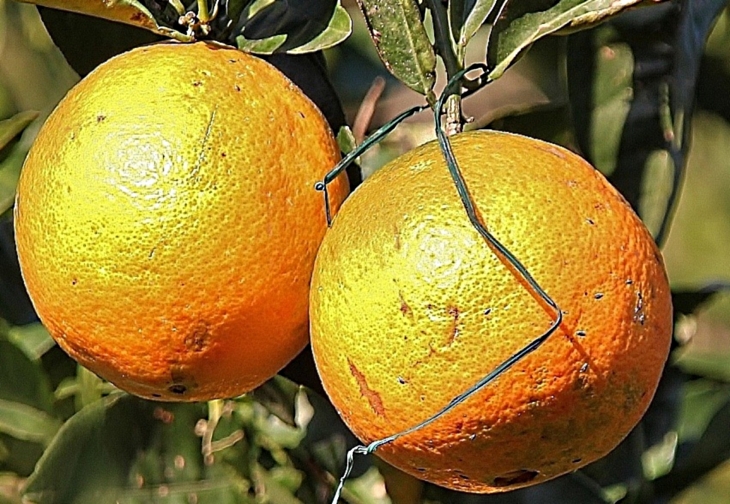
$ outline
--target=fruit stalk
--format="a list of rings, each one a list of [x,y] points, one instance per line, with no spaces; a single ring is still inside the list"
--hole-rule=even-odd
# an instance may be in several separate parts
[[[464,61],[463,51],[459,56],[454,49],[453,39],[446,9],[440,1],[427,0],[427,4],[432,14],[434,30],[435,48],[444,63],[448,82],[463,69]],[[445,133],[450,136],[462,131],[464,120],[461,108],[461,97],[459,91],[454,91],[447,97],[445,111],[438,110],[437,113],[445,113],[446,117],[445,126]]]
[[[202,24],[208,23],[210,20],[210,12],[207,0],[197,0],[198,10],[198,18]]]

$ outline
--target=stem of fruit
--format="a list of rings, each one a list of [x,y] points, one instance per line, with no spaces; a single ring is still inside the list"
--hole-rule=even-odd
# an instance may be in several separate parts
[[[207,0],[197,0],[198,12],[197,14],[200,22],[204,24],[210,22],[210,12]]]
[[[435,48],[444,63],[448,81],[463,70],[464,60],[464,52],[454,50],[454,40],[446,8],[440,0],[427,0],[426,2],[432,14],[434,30]],[[445,132],[448,136],[461,132],[465,121],[462,113],[460,88],[456,87],[454,91],[446,90],[447,95],[445,110],[438,110],[437,113],[445,113],[446,117],[445,126]]]

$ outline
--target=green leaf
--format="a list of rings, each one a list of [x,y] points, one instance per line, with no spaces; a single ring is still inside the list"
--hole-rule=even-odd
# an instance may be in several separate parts
[[[717,467],[730,459],[730,438],[727,434],[730,423],[730,399],[726,399],[724,403],[713,415],[701,437],[692,447],[690,454],[674,467],[669,473],[653,482],[654,495],[666,502],[672,497],[682,491]]]
[[[341,151],[345,154],[347,154],[354,150],[357,146],[357,141],[351,129],[348,125],[344,125],[338,131],[336,139],[339,147]]]
[[[61,51],[69,65],[83,78],[95,68],[112,57],[127,51],[135,47],[156,42],[162,39],[158,34],[126,24],[116,22],[67,11],[50,8],[40,7],[39,11],[43,24],[54,43]]]
[[[253,476],[266,491],[267,501],[278,504],[302,504],[302,502],[293,495],[301,484],[303,479],[302,473],[291,467],[275,467],[268,471],[259,465],[256,465]]]
[[[239,35],[236,39],[236,43],[238,48],[243,51],[255,54],[266,55],[275,53],[281,48],[282,48],[287,40],[287,35],[282,34],[280,35],[276,35],[262,39],[246,39],[243,35]]]
[[[639,214],[652,232],[660,247],[666,238],[686,165],[700,64],[706,39],[718,15],[727,4],[727,0],[698,0],[691,2],[670,2],[627,13],[596,29],[571,35],[568,44],[568,75],[571,103],[576,123],[576,132],[581,150],[599,169],[610,174],[609,179]]]
[[[606,175],[612,174],[616,167],[621,136],[631,105],[627,98],[632,92],[632,82],[634,59],[630,46],[619,37],[615,29],[609,25],[604,25],[593,31],[574,35],[569,38],[569,57],[576,59],[568,64],[569,77],[575,80],[570,82],[572,94],[574,115],[576,113],[576,130],[584,152],[593,165]],[[588,121],[601,127],[584,128],[584,123]],[[585,72],[591,72],[587,79],[590,83],[580,80]],[[585,107],[590,101],[592,109]],[[599,47],[604,49],[596,51]]]
[[[24,502],[36,502],[46,504],[94,504],[102,502],[117,502],[125,504],[136,504],[144,502],[181,503],[192,502],[218,504],[250,502],[243,497],[248,483],[226,464],[215,460],[205,463],[201,451],[201,440],[196,433],[196,425],[205,418],[205,403],[163,403],[143,400],[123,393],[116,392],[90,404],[68,420],[61,428],[38,462],[24,489]]]
[[[92,502],[91,495],[99,502],[113,502],[113,490],[126,486],[129,469],[138,449],[144,445],[149,436],[153,419],[148,405],[126,395],[117,394],[103,399],[80,411],[65,423],[39,461],[34,472],[30,477],[24,492],[25,498],[31,502],[56,503],[83,502],[86,495],[86,502]]]
[[[55,342],[50,335],[45,327],[40,323],[33,323],[22,326],[16,326],[9,329],[7,336],[9,341],[13,343],[24,352],[31,360],[36,361],[40,359],[47,351],[55,345]]]
[[[292,2],[288,0],[258,0],[243,8],[237,17],[240,28],[236,29],[231,37],[239,49],[252,53],[266,55],[281,52],[292,54],[301,54],[319,51],[335,46],[345,40],[352,32],[352,21],[346,9],[342,7],[340,1],[324,0],[317,2]]]
[[[9,401],[0,399],[0,432],[4,433],[21,440],[48,444],[59,429],[61,422],[42,411],[22,403]]]
[[[557,3],[547,0],[531,2],[521,2],[513,0],[505,3],[505,8],[494,26],[488,42],[487,63],[491,69],[490,78],[495,79],[501,76],[507,68],[513,64],[521,53],[531,44],[540,38],[568,27],[573,28],[595,24],[639,3],[643,0],[627,0],[619,2],[612,0],[561,0]]]
[[[386,68],[397,78],[410,88],[428,97],[432,94],[432,90],[435,82],[435,72],[436,60],[435,53],[422,22],[418,6],[414,0],[357,0],[365,17],[372,40]]]
[[[301,387],[293,382],[281,376],[275,376],[254,390],[252,393],[254,400],[266,408],[269,412],[277,417],[283,422],[289,426],[296,427],[295,417],[296,411],[296,401]]]
[[[696,351],[683,351],[686,349],[679,349],[676,358],[675,364],[686,373],[707,377],[718,381],[722,381],[730,383],[730,356],[722,353],[700,353]]]
[[[679,315],[689,315],[701,308],[703,304],[709,301],[718,294],[725,292],[726,293],[730,292],[730,282],[719,282],[709,284],[697,289],[687,290],[672,289],[672,302],[675,314],[675,318]]]
[[[0,121],[0,151],[21,133],[22,133],[29,124],[38,117],[38,112],[32,111],[25,111],[17,114],[9,119]]]
[[[51,388],[47,377],[38,363],[31,360],[22,350],[0,335],[0,399],[7,401],[21,403],[43,411],[50,412],[52,407],[52,397]]]
[[[123,23],[146,29],[165,36],[173,36],[180,33],[168,28],[176,23],[178,18],[181,14],[174,7],[175,2],[165,2],[166,6],[160,9],[161,2],[149,0],[21,0],[21,2],[83,14]]]
[[[338,4],[334,13],[326,29],[309,42],[298,47],[286,51],[291,54],[302,54],[327,49],[333,47],[348,38],[352,30],[352,21],[346,9]]]
[[[25,149],[18,149],[18,145],[15,141],[30,123],[38,116],[38,112],[30,111],[18,113],[10,119],[0,121],[0,215],[12,207],[15,197],[15,190],[20,169],[25,153]]]
[[[449,14],[454,33],[458,33],[457,45],[463,50],[471,39],[486,21],[496,4],[498,0],[474,0],[470,1],[455,1],[449,2]]]

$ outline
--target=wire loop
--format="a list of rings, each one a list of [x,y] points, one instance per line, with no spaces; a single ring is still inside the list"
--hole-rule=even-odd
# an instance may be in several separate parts
[[[332,504],[337,504],[345,483],[353,468],[355,455],[365,455],[373,453],[380,447],[428,426],[495,380],[515,364],[540,347],[558,328],[562,322],[562,312],[555,301],[549,296],[524,266],[497,238],[492,235],[481,220],[459,167],[449,139],[443,130],[441,117],[443,114],[446,97],[459,93],[463,98],[469,96],[489,83],[488,68],[482,63],[477,63],[455,74],[449,81],[437,100],[434,111],[434,123],[437,140],[458,194],[471,224],[487,242],[493,252],[503,261],[509,263],[519,275],[537,295],[554,313],[554,318],[549,328],[542,334],[528,343],[463,392],[455,397],[439,411],[419,423],[404,430],[366,445],[357,445],[348,451],[346,466],[333,495]],[[354,159],[390,132],[405,119],[428,107],[424,105],[407,110],[379,129],[348,155],[314,187],[318,190],[324,192],[327,223],[331,226],[331,217],[326,188]],[[466,74],[476,70],[482,70],[480,76],[468,82],[467,86],[461,85]]]

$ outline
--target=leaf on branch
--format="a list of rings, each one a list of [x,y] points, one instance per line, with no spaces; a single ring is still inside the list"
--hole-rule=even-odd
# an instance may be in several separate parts
[[[435,53],[422,22],[419,8],[414,0],[357,0],[366,20],[371,37],[384,65],[393,75],[410,88],[426,96],[431,95],[435,80],[436,57]]]
[[[562,0],[558,2],[539,0],[529,2],[508,0],[494,25],[488,42],[487,61],[492,71],[489,75],[493,80],[501,76],[508,67],[512,65],[523,51],[538,39],[566,28],[575,29],[586,28],[603,21],[627,9],[642,3],[642,0]],[[653,3],[667,0],[659,0]]]
[[[85,407],[64,423],[42,455],[24,488],[23,502],[41,502],[45,504],[120,502],[147,502],[160,500],[167,502],[244,502],[242,493],[249,484],[221,461],[205,466],[202,455],[200,438],[195,434],[196,423],[204,417],[204,404],[186,403],[177,404],[146,401],[123,393],[113,393]],[[165,491],[164,497],[158,492],[163,486]]]
[[[18,160],[17,169],[3,169],[5,160],[12,157],[14,148],[21,134],[25,129],[39,114],[33,111],[26,111],[17,114],[9,119],[0,121],[0,214],[4,213],[12,207],[15,197],[15,191],[20,163],[23,160]],[[6,311],[0,308],[0,313]]]
[[[19,0],[21,2],[88,15],[140,27],[165,36],[170,36],[176,31],[169,28],[176,24],[181,13],[172,6],[177,2],[163,2],[156,0]]]
[[[487,20],[497,3],[497,0],[472,0],[464,2],[449,2],[449,16],[452,28],[454,34],[458,34],[458,38],[455,42],[463,51],[470,40]]]
[[[653,482],[654,495],[666,502],[717,467],[730,459],[730,437],[727,436],[728,424],[730,424],[730,398],[714,414],[702,435],[692,448],[688,456],[679,463],[667,474],[659,478]]]
[[[277,375],[260,386],[255,389],[252,393],[254,400],[266,408],[272,414],[289,426],[296,427],[296,403],[297,397],[300,391],[300,386],[293,382],[281,376]]]
[[[672,290],[672,301],[675,315],[675,319],[680,315],[691,315],[696,311],[705,303],[719,293],[730,293],[730,283],[724,282],[720,282],[707,285],[699,289],[689,290]]]
[[[56,344],[45,327],[39,323],[25,324],[27,325],[11,327],[8,331],[7,338],[25,353],[32,361],[37,361],[49,350]]]
[[[571,35],[568,46],[568,77],[578,139],[582,150],[590,161],[603,171],[645,221],[660,245],[667,236],[673,208],[684,172],[691,131],[691,120],[700,61],[706,39],[715,20],[726,4],[726,0],[679,0],[636,11],[626,13],[595,30]]]
[[[33,360],[20,348],[7,339],[4,328],[0,328],[0,400],[23,404],[38,410],[48,413],[52,412],[52,395],[50,381],[39,362]]]
[[[252,53],[266,55],[276,53],[302,54],[318,51],[332,47],[344,41],[352,32],[352,21],[348,13],[339,0],[324,0],[316,2],[292,2],[288,0],[257,0],[240,10],[240,14],[236,16],[238,20],[229,41],[235,43],[239,49]]]
[[[9,401],[0,399],[0,433],[7,434],[17,439],[45,444],[49,443],[61,425],[61,422],[43,411],[37,409],[22,403]]]
[[[34,119],[38,117],[38,112],[32,111],[27,111],[19,113],[8,119],[0,121],[0,151],[21,133],[25,130],[25,129]]]

